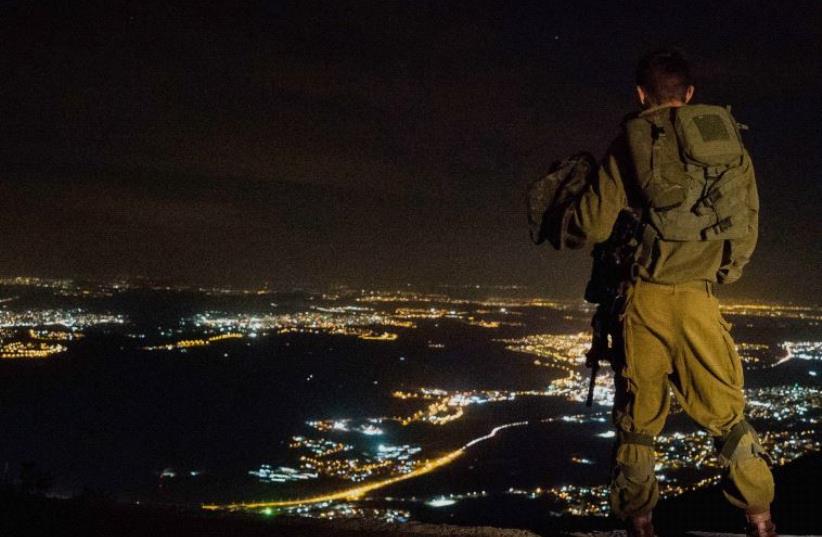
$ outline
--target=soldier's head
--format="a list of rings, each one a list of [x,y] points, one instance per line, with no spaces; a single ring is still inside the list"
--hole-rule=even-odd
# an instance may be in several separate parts
[[[664,105],[680,106],[689,102],[694,92],[689,63],[679,51],[672,49],[661,49],[652,52],[641,59],[638,65],[636,73],[636,88],[637,96],[642,106],[646,108]]]

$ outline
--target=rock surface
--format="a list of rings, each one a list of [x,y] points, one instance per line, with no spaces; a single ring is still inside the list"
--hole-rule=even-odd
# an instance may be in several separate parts
[[[483,537],[541,537],[537,534],[528,530],[516,529],[508,529],[489,527],[473,527],[439,524],[428,524],[416,522],[410,522],[402,524],[396,524],[365,519],[347,519],[330,521],[318,520],[295,519],[281,522],[281,526],[286,526],[294,528],[304,527],[308,535],[329,535],[340,531],[356,533],[365,536],[398,536]]]
[[[567,537],[627,537],[626,531],[612,531],[610,532],[591,532],[573,533],[567,534]],[[707,532],[694,531],[685,533],[684,536],[705,537],[747,537],[743,534],[731,533],[721,533]],[[807,535],[801,536],[780,534],[780,537],[822,537],[818,535]]]

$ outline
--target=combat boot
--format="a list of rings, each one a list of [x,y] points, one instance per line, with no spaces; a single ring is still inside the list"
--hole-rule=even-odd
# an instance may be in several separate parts
[[[635,516],[630,518],[627,530],[627,537],[655,537],[652,521],[652,515],[650,512],[644,515]]]
[[[774,523],[773,523],[770,511],[764,511],[766,512],[754,514],[746,513],[747,527],[746,533],[748,537],[778,537]]]

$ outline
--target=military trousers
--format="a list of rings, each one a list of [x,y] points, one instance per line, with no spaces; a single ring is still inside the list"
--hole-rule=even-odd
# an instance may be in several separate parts
[[[730,333],[730,325],[720,314],[718,302],[707,281],[670,285],[639,281],[628,291],[624,309],[620,316],[623,354],[615,360],[615,396],[613,418],[617,431],[610,489],[611,512],[622,519],[651,512],[657,502],[660,494],[655,474],[654,438],[661,433],[669,412],[671,391],[689,417],[716,439],[723,468],[722,486],[725,497],[734,505],[751,513],[768,510],[774,496],[774,481],[755,432],[744,420],[743,369]]]

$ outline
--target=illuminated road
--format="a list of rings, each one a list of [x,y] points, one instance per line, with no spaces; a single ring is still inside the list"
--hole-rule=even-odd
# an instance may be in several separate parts
[[[782,358],[772,365],[772,367],[776,367],[793,359],[794,357],[793,347],[791,343],[786,342],[783,347],[786,352],[786,356]]]
[[[250,510],[269,507],[285,507],[339,500],[360,498],[367,493],[398,482],[418,477],[450,463],[464,453],[469,447],[494,437],[500,431],[507,428],[527,425],[529,421],[519,421],[497,426],[487,434],[472,440],[460,448],[450,452],[443,456],[427,462],[418,468],[408,473],[355,487],[318,496],[294,500],[267,501],[246,503],[218,504],[206,504],[201,507],[207,510]]]

